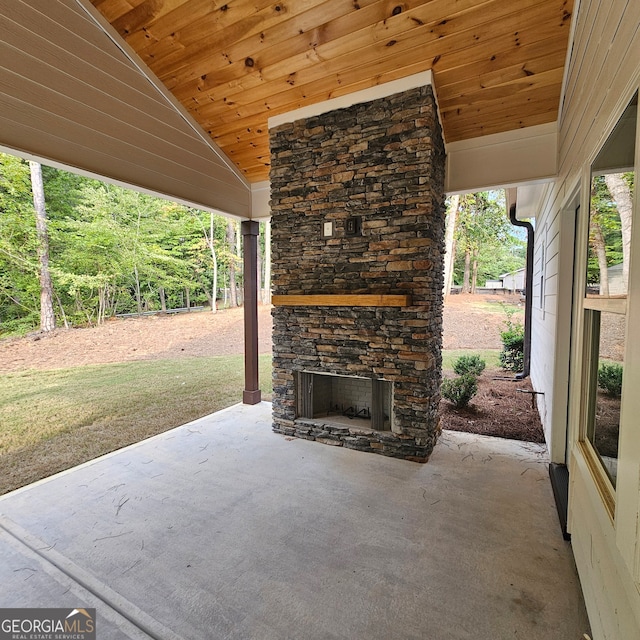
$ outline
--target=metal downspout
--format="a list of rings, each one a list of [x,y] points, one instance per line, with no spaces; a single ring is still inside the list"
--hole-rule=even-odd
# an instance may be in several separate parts
[[[531,326],[533,295],[533,272],[534,230],[532,224],[527,221],[521,221],[516,218],[516,205],[515,203],[510,206],[509,217],[512,224],[527,229],[526,275],[525,286],[525,306],[524,339],[523,370],[514,377],[519,380],[529,377],[530,372],[531,344]]]

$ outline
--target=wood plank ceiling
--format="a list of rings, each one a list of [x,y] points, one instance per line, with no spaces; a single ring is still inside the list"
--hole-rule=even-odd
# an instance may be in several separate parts
[[[103,15],[235,163],[251,183],[268,179],[269,157],[267,121],[268,117],[430,69],[433,71],[447,143],[557,120],[573,0],[280,0],[90,0]]]

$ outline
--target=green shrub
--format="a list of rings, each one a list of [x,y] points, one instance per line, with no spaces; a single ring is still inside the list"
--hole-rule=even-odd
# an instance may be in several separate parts
[[[521,325],[515,325],[514,327],[501,333],[501,339],[504,347],[499,355],[499,361],[502,368],[508,371],[518,372],[523,370],[524,362],[524,327]]]
[[[459,375],[463,375],[467,373],[471,374],[475,376],[479,376],[485,368],[486,363],[479,355],[462,355],[454,362],[453,367],[454,372]]]
[[[36,330],[39,325],[39,315],[31,314],[23,318],[10,320],[6,320],[0,323],[0,337],[19,336],[23,336],[32,331]]]
[[[477,392],[477,383],[476,379],[472,374],[466,373],[455,379],[446,379],[442,381],[441,392],[443,397],[453,403],[457,408],[461,408],[465,407]]]
[[[524,366],[524,325],[518,321],[514,322],[512,318],[514,311],[504,307],[507,318],[505,323],[506,329],[500,334],[503,345],[503,349],[499,355],[499,361],[502,368],[508,371],[518,372],[523,370]]]
[[[623,366],[616,363],[606,363],[604,362],[599,365],[597,377],[598,381],[598,386],[604,390],[609,395],[615,397],[621,397]]]

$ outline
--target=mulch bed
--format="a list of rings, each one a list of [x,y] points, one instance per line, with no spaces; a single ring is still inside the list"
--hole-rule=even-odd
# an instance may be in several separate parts
[[[597,397],[595,417],[595,446],[600,455],[613,458],[618,458],[618,445],[620,422],[620,415],[621,399],[612,397],[601,391],[598,391]]]
[[[544,443],[544,436],[537,410],[532,402],[532,395],[518,390],[532,391],[530,380],[515,381],[496,378],[509,377],[509,373],[499,370],[486,370],[478,379],[478,391],[467,408],[459,409],[446,400],[441,401],[440,408],[443,428],[453,430],[538,443]]]

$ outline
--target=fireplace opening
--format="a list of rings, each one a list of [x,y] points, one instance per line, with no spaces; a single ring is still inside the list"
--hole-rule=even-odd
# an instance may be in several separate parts
[[[392,427],[392,383],[386,380],[306,372],[300,372],[298,379],[298,417],[308,419],[321,419],[325,422],[346,426],[350,428],[383,431],[390,431]]]

